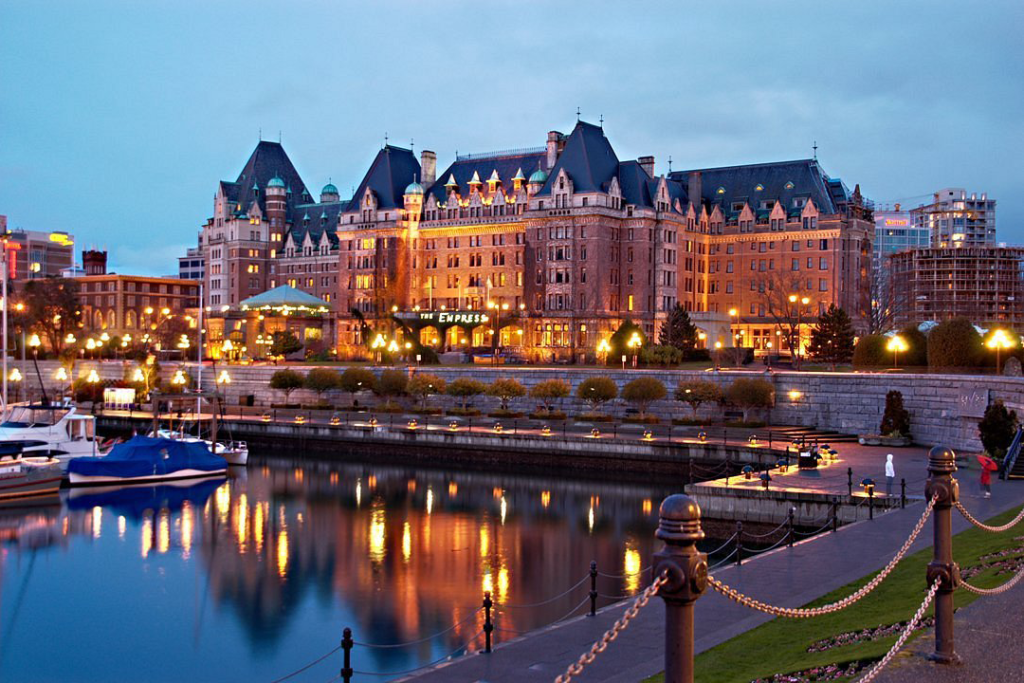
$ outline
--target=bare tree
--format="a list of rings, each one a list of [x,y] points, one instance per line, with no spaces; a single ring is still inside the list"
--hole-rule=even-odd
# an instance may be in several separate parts
[[[799,271],[787,271],[773,270],[752,276],[758,296],[765,311],[765,315],[771,319],[776,327],[785,337],[792,356],[794,368],[799,366],[800,327],[813,321],[814,304],[807,292],[801,292],[802,281]]]
[[[893,329],[895,320],[895,309],[888,272],[882,272],[873,274],[870,286],[870,303],[869,332],[873,334],[883,333]]]

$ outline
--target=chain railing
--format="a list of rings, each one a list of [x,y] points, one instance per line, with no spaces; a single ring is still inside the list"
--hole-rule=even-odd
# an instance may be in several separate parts
[[[987,525],[977,519],[958,501],[953,505],[970,523],[978,528],[988,532],[998,533],[1006,531],[1014,527],[1024,519],[1024,508],[1011,520],[1005,524],[996,526]]]
[[[942,580],[937,578],[932,584],[925,598],[915,614],[907,624],[900,636],[883,658],[876,663],[857,683],[869,683],[888,665],[891,660],[902,647],[915,629],[933,600]]]
[[[995,588],[989,589],[977,587],[962,579],[958,580],[957,586],[965,589],[970,592],[980,596],[988,596],[1001,594],[1011,589],[1024,578],[1024,568],[1015,574],[1010,580]]]
[[[649,602],[664,584],[668,582],[668,574],[663,572],[643,592],[613,625],[598,640],[560,675],[555,679],[554,683],[568,683],[576,676],[582,673],[585,667],[592,663],[599,654],[603,653],[612,642],[628,627],[630,623]]]
[[[838,601],[817,608],[790,608],[774,606],[745,595],[712,576],[707,577],[709,585],[727,598],[752,609],[776,616],[791,618],[809,618],[837,612],[855,603],[870,593],[883,582],[902,559],[918,537],[933,509],[937,498],[932,498],[908,538],[890,562],[867,584],[850,595]]]

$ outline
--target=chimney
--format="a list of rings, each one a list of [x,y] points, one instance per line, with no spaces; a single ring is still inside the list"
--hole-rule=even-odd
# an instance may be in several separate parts
[[[695,212],[699,213],[702,205],[702,174],[698,171],[689,172],[688,179],[687,192],[690,202],[694,207]]]
[[[649,177],[654,178],[654,172],[655,160],[654,156],[643,156],[638,158],[638,164],[642,167]]]
[[[421,153],[421,182],[425,188],[429,188],[436,180],[436,155],[434,151],[424,150]]]
[[[546,171],[550,172],[556,163],[558,156],[564,147],[564,138],[563,134],[557,131],[549,131],[547,141]]]
[[[895,205],[895,212],[900,212],[901,204],[898,202],[896,202]]]
[[[106,275],[107,255],[106,251],[93,250],[84,250],[82,253],[83,268],[86,275]]]

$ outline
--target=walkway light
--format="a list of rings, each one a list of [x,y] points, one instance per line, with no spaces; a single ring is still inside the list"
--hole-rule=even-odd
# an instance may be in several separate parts
[[[449,429],[453,432],[457,432],[459,428],[459,425],[457,421],[451,421],[449,425]]]
[[[33,333],[27,341],[28,346],[35,350],[41,346],[41,341],[38,334]]]
[[[601,434],[600,430],[596,428],[593,428],[590,433],[590,437],[595,439],[600,438]]]
[[[895,335],[888,341],[886,349],[894,353],[894,369],[898,368],[898,356],[899,352],[907,351],[908,347],[902,337]]]
[[[331,416],[329,423],[332,426],[339,426],[341,422],[340,416],[335,413]]]
[[[872,496],[875,487],[875,483],[873,479],[869,478],[862,479],[861,485],[863,488],[866,495]]]
[[[642,440],[649,442],[654,440],[654,438],[653,434],[651,430],[645,430],[642,437]]]
[[[1002,349],[1008,349],[1015,348],[1019,343],[1015,340],[1011,339],[1003,329],[996,329],[985,343],[987,347],[996,351],[996,372],[998,373],[1000,369],[1000,357]]]
[[[186,384],[187,380],[184,373],[182,369],[177,369],[171,381],[171,384],[177,386],[182,386]]]
[[[88,374],[86,378],[86,382],[91,384],[95,384],[100,382],[100,378],[96,370],[92,369]]]
[[[765,471],[760,476],[761,481],[764,489],[768,490],[771,479],[769,472]]]
[[[541,431],[541,435],[546,437],[551,436],[551,429],[547,424],[543,425]]]
[[[9,376],[9,381],[14,382],[18,382],[22,381],[23,377],[19,369],[15,368],[10,371]]]
[[[781,473],[786,473],[788,470],[788,463],[786,459],[778,459],[776,465]]]
[[[698,440],[702,443],[706,443],[707,439],[707,435],[706,431],[702,430],[698,432]]]
[[[55,379],[62,382],[67,381],[69,377],[66,369],[63,366],[58,368],[55,374]]]
[[[503,432],[503,425],[499,422],[494,424],[493,429],[494,432],[499,434]]]
[[[266,423],[270,423],[272,418],[271,413],[267,412],[266,412],[262,414],[261,418],[261,422]]]
[[[220,385],[226,385],[231,383],[231,379],[229,374],[226,369],[221,371],[217,378],[216,382]]]
[[[298,425],[304,425],[306,422],[306,417],[301,414],[297,414],[294,419],[294,423]]]
[[[418,421],[416,419],[412,419],[408,421],[407,425],[408,429],[413,430],[417,429],[418,425]]]
[[[742,467],[742,473],[745,479],[750,480],[754,477],[753,476],[754,468],[749,464]]]
[[[74,334],[70,333],[68,333],[64,339],[65,343],[71,345],[71,344],[75,344],[77,340]]]
[[[141,368],[142,367],[137,367],[134,372],[132,377],[132,381],[141,383],[145,381],[145,377]]]
[[[748,439],[748,442],[750,446],[754,447],[758,446],[758,439],[756,435],[755,434],[751,434]]]

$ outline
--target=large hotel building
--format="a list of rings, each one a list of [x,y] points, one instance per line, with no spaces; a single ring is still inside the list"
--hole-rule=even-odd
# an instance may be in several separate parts
[[[316,201],[279,143],[261,141],[234,182],[221,181],[200,240],[205,267],[205,302],[215,316],[264,291],[287,285],[321,299],[336,319],[334,345],[344,353],[365,344],[362,320],[375,329],[402,326],[439,350],[491,345],[495,333],[502,347],[514,347],[529,358],[589,356],[627,318],[653,337],[677,302],[690,311],[707,347],[740,345],[763,349],[776,338],[781,316],[799,315],[807,323],[832,302],[848,311],[859,328],[867,327],[874,228],[870,204],[812,159],[654,174],[654,157],[620,160],[601,127],[580,121],[568,135],[550,131],[543,147],[459,156],[439,174],[435,154],[386,145],[379,150],[351,198],[344,201],[333,183],[324,187]],[[788,302],[794,295],[801,310],[795,312]]]

